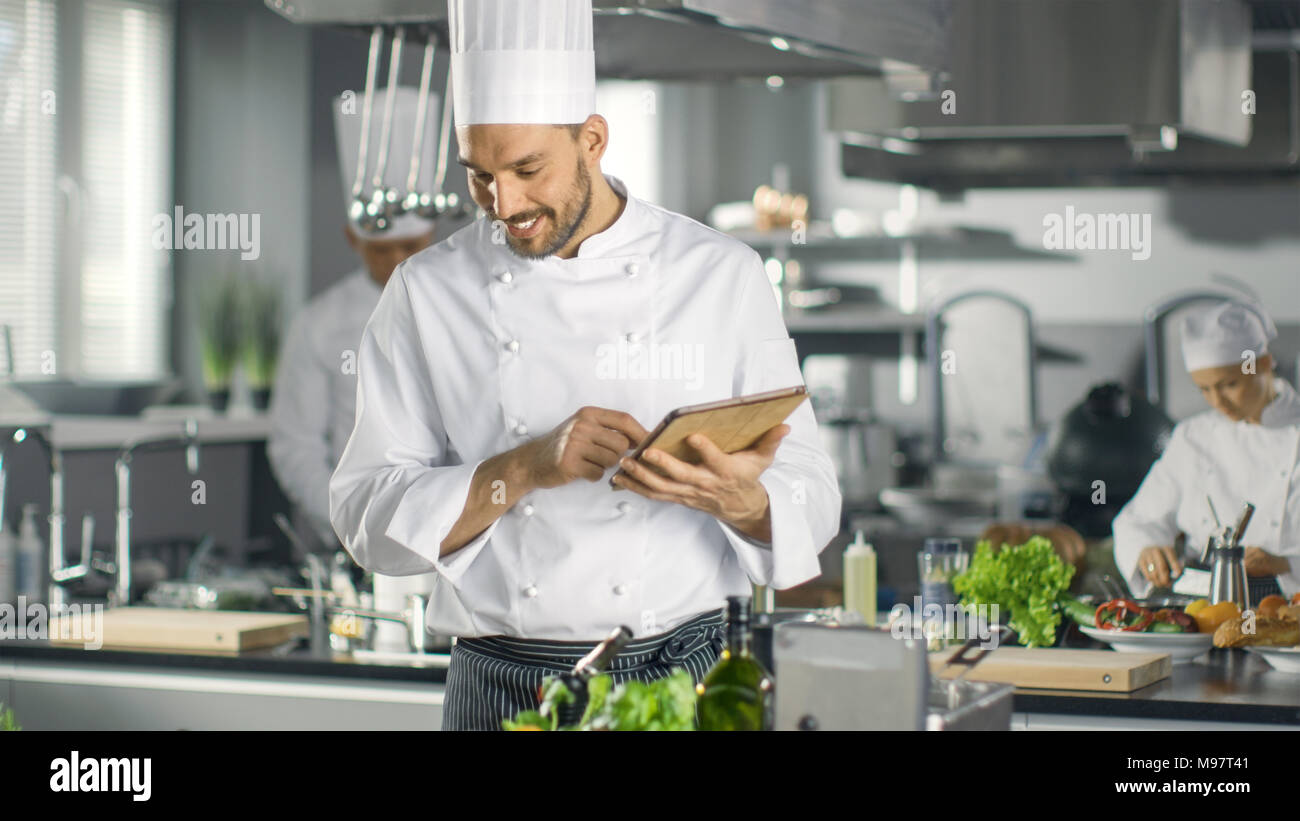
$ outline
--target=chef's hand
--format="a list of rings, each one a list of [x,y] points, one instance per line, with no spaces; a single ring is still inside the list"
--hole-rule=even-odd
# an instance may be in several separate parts
[[[1244,554],[1244,565],[1248,576],[1275,576],[1290,573],[1290,561],[1283,557],[1272,554],[1258,547],[1246,547]]]
[[[1041,536],[1047,538],[1060,558],[1068,564],[1082,565],[1087,551],[1085,540],[1077,531],[1068,525],[1058,524],[1030,526],[1017,522],[995,522],[983,530],[980,539],[989,541],[996,551],[1004,545],[1021,545],[1033,536]]]
[[[614,480],[618,487],[626,488],[650,499],[678,503],[707,513],[751,537],[764,542],[771,540],[771,519],[767,492],[758,478],[773,462],[779,443],[792,429],[784,424],[771,429],[748,449],[727,454],[701,433],[692,435],[686,441],[700,456],[700,464],[691,464],[651,447],[641,457],[663,473],[658,472],[637,460],[623,459],[621,465],[628,475],[617,475]]]
[[[649,434],[635,418],[624,412],[589,406],[580,409],[549,433],[523,446],[523,457],[529,479],[527,484],[533,488],[548,488],[561,486],[580,478],[595,482],[600,480],[608,468],[614,466],[629,449],[639,444]]]
[[[1174,548],[1170,546],[1154,546],[1143,549],[1140,553],[1138,559],[1138,567],[1143,576],[1150,582],[1158,587],[1169,587],[1174,579],[1181,575],[1183,568],[1182,562]]]

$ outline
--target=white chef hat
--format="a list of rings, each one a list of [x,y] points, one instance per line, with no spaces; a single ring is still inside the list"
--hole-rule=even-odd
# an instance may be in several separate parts
[[[1182,322],[1182,347],[1185,366],[1190,371],[1243,363],[1242,352],[1251,351],[1257,357],[1267,352],[1267,342],[1277,336],[1277,328],[1262,308],[1240,302],[1224,301],[1189,313]]]
[[[591,0],[448,0],[454,120],[458,126],[493,123],[528,124],[570,124],[584,122],[595,110],[595,65],[593,45]]]
[[[406,196],[414,138],[419,92],[417,88],[400,86],[395,89],[395,99],[383,185],[396,190],[400,198]],[[339,164],[345,200],[345,214],[352,202],[352,187],[357,169],[365,96],[363,90],[353,97],[341,95],[333,100],[333,109]],[[436,151],[438,143],[437,122],[438,96],[430,93],[427,100],[425,126],[421,144],[421,159],[416,188],[418,192],[432,194]],[[371,108],[370,136],[367,151],[367,168],[362,196],[368,200],[374,191],[373,175],[379,153],[384,108],[387,97],[387,89],[377,89]],[[395,219],[386,231],[368,231],[355,224],[351,227],[360,236],[367,239],[406,239],[426,233],[434,227],[434,221],[414,214],[405,214]]]

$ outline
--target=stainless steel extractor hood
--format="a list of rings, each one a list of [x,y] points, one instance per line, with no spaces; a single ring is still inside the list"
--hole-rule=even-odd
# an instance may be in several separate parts
[[[830,81],[829,128],[844,134],[842,166],[847,175],[915,184],[940,190],[993,187],[1151,184],[1176,177],[1238,182],[1249,177],[1273,178],[1297,175],[1298,62],[1293,37],[1259,33],[1260,23],[1287,25],[1298,3],[1269,0],[1255,4],[1239,0],[1056,0],[967,0],[954,6],[950,73],[928,88],[901,93],[886,79],[860,78]]]
[[[947,55],[951,0],[594,0],[597,72],[599,77],[665,80],[709,80],[778,75],[789,77],[871,76],[891,75],[912,78],[942,69]],[[426,25],[446,42],[446,0],[265,0],[267,7],[297,23],[356,27],[398,23]]]

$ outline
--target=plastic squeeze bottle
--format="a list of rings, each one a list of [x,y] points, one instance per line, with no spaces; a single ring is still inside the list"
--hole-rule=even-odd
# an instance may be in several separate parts
[[[866,542],[862,531],[855,531],[855,540],[845,549],[843,557],[843,575],[844,607],[861,615],[864,625],[876,626],[877,596],[877,571],[876,554],[872,545]]]

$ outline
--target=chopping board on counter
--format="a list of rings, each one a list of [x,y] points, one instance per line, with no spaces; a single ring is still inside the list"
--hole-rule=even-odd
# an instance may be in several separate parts
[[[92,623],[94,612],[50,620],[50,645],[85,647],[88,635],[103,637],[102,649],[133,650],[182,650],[232,653],[277,645],[309,633],[307,616],[293,614],[156,608],[150,607],[125,607],[103,610],[101,624],[97,627]],[[81,620],[81,624],[65,623],[68,619]]]
[[[1120,653],[1112,650],[1000,647],[983,658],[966,676],[968,680],[1009,683],[1019,688],[1131,692],[1168,677],[1172,669],[1172,660],[1169,654],[1141,653]],[[943,678],[954,678],[964,667],[954,666],[939,674],[947,659],[959,649],[932,654],[929,660],[931,673]]]

